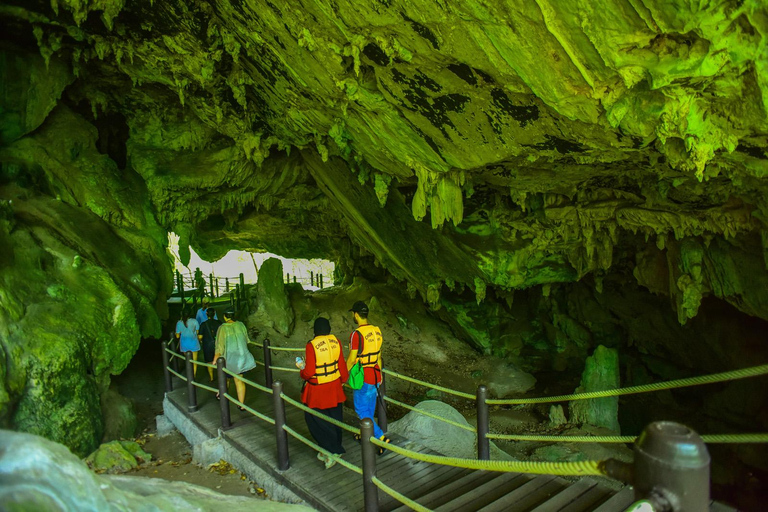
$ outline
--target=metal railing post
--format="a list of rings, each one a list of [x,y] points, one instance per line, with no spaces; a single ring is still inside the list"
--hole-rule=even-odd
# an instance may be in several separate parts
[[[361,432],[363,483],[364,491],[364,508],[365,512],[378,512],[378,487],[374,484],[372,480],[376,475],[376,459],[375,446],[370,440],[374,433],[373,424],[371,418],[364,418],[361,422]]]
[[[263,351],[265,374],[265,383],[266,387],[272,387],[273,381],[272,371],[271,366],[271,359],[270,340],[266,337],[263,342]]]
[[[240,285],[238,284],[236,285],[235,296],[235,310],[238,315],[240,310],[241,304],[241,294]]]
[[[285,282],[286,284],[290,283],[290,274],[288,273],[286,273],[286,278]]]
[[[214,282],[213,274],[211,273],[209,273],[209,283],[210,293],[211,297],[214,297],[214,286],[213,282]]]
[[[219,279],[217,276],[215,279],[215,290],[216,294],[215,297],[219,297],[220,292],[219,285]]]
[[[319,282],[320,282],[319,286],[322,290],[323,286],[324,288],[323,283],[323,274],[320,274],[319,278]]]
[[[478,460],[490,460],[490,441],[487,437],[489,430],[489,412],[488,405],[486,401],[488,392],[486,385],[480,385],[477,389],[476,397],[477,415],[477,438]]]
[[[228,387],[227,376],[223,369],[226,367],[226,362],[224,357],[219,357],[216,362],[217,367],[218,385],[219,392],[218,394],[220,402],[220,412],[222,425],[222,429],[225,430],[231,428],[230,405],[229,400],[224,396],[228,391]]]
[[[310,282],[311,286],[314,286],[314,273],[312,270],[310,273]]]
[[[634,492],[635,500],[649,500],[655,510],[673,510],[677,512],[687,512],[709,510],[710,496],[710,456],[704,442],[696,432],[681,424],[668,421],[653,422],[645,428],[634,447]]]
[[[382,379],[378,389],[376,412],[377,422],[382,431],[386,433],[388,425],[385,398],[386,394],[385,381],[385,377],[383,373],[380,374]]]
[[[239,275],[239,279],[240,287],[242,295],[242,299],[244,300],[246,299],[245,292],[245,288],[244,275],[245,274],[241,273]]]
[[[230,290],[230,286],[229,279],[227,276],[225,279],[225,291],[228,293]]]
[[[293,283],[296,284],[297,282],[297,278],[295,274],[293,277]]]
[[[194,381],[194,371],[192,361],[192,352],[188,350],[185,354],[186,362],[186,372],[188,392],[188,412],[196,412],[198,408],[196,397],[196,388],[193,383]]]
[[[275,428],[277,452],[277,470],[284,471],[290,468],[290,464],[288,450],[288,441],[287,432],[283,429],[286,423],[284,402],[281,396],[283,390],[282,381],[275,381],[272,385],[273,394],[274,412]]]
[[[173,386],[171,374],[168,368],[169,366],[169,356],[167,350],[167,346],[166,342],[161,340],[162,356],[163,366],[165,385],[165,391],[170,393],[173,389]]]
[[[185,298],[185,286],[183,276],[179,273],[178,272],[179,282],[179,291],[182,307],[184,306]]]

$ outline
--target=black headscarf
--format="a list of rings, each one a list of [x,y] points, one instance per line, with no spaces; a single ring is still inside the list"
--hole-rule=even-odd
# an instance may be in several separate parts
[[[315,320],[314,325],[314,336],[328,335],[331,333],[331,329],[330,324],[328,319],[320,317]]]

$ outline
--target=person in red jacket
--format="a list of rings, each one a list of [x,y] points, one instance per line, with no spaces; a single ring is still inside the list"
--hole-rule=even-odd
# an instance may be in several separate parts
[[[338,421],[343,421],[343,403],[346,399],[341,385],[348,380],[349,374],[344,359],[340,341],[332,334],[329,321],[324,318],[317,318],[314,323],[314,338],[306,344],[304,364],[297,362],[297,367],[301,368],[300,377],[306,381],[302,394],[302,402],[309,407]],[[330,453],[339,455],[345,453],[342,443],[342,429],[305,411],[305,419],[312,436],[319,445]],[[317,458],[325,463],[326,469],[331,467],[337,462],[320,453]]]

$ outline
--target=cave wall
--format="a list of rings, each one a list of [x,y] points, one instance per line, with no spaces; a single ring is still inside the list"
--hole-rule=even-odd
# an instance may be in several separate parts
[[[165,252],[166,231],[179,233],[183,259],[190,243],[204,258],[215,259],[234,249],[274,252],[289,257],[335,259],[340,284],[359,276],[387,280],[420,297],[466,341],[481,352],[529,358],[532,367],[562,369],[582,359],[597,344],[633,346],[640,337],[653,357],[678,359],[682,338],[696,336],[703,303],[717,299],[750,318],[768,320],[767,137],[768,70],[764,56],[767,11],[760,1],[721,1],[703,5],[659,0],[592,2],[458,2],[394,0],[274,3],[267,0],[135,0],[9,0],[0,5],[0,119],[0,175],[2,266],[0,344],[8,362],[0,368],[0,418],[7,425],[28,430],[65,396],[79,415],[91,417],[98,406],[84,399],[86,389],[104,390],[110,374],[121,372],[142,336],[159,336],[170,286],[170,264]],[[84,450],[102,427],[97,419],[76,433],[54,414],[44,427],[48,436]],[[726,341],[720,338],[703,356],[680,362],[685,367],[735,367],[742,359],[710,359]],[[633,325],[646,314],[670,333],[652,342]],[[637,290],[633,300],[606,299],[617,290]],[[76,378],[65,377],[64,360],[76,359]]]

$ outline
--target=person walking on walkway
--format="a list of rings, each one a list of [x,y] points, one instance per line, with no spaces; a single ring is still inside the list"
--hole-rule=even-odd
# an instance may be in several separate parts
[[[199,325],[197,321],[190,317],[190,311],[186,306],[182,310],[182,318],[177,322],[176,327],[175,336],[180,342],[180,351],[185,354],[188,350],[192,352],[192,360],[198,361],[198,353],[200,350],[200,340],[202,336],[199,335]],[[197,365],[193,365],[193,377],[196,376]]]
[[[203,323],[208,320],[207,313],[210,307],[210,299],[206,296],[202,301],[202,305],[200,309],[198,309],[197,313],[195,318],[200,326],[202,327]],[[218,322],[218,316],[214,309],[214,317]]]
[[[302,393],[302,402],[309,407],[340,422],[343,421],[343,403],[346,399],[342,386],[349,376],[343,357],[341,342],[332,334],[329,321],[324,318],[317,318],[314,323],[314,338],[305,346],[305,362],[297,361],[296,366],[301,370],[300,377],[306,381]],[[305,411],[305,419],[311,435],[319,445],[330,453],[340,455],[346,452],[342,445],[342,433],[341,428]],[[317,458],[325,463],[326,469],[335,465],[336,461],[319,452]]]
[[[374,436],[387,443],[391,442],[374,420],[374,416],[378,397],[378,388],[381,382],[382,355],[381,355],[383,340],[380,329],[368,322],[368,307],[363,301],[357,301],[350,310],[358,327],[352,334],[350,338],[350,349],[347,361],[347,369],[351,370],[358,361],[363,366],[364,380],[362,388],[354,391],[353,398],[355,411],[359,419],[370,418],[374,423]],[[377,448],[380,455],[384,452],[384,448]],[[360,439],[360,435],[355,435],[355,439]]]
[[[243,373],[255,368],[256,364],[254,359],[247,346],[249,339],[246,326],[241,322],[235,320],[235,312],[233,308],[229,308],[223,313],[224,321],[218,329],[216,337],[215,350],[213,361],[217,361],[219,357],[225,357],[226,367],[231,373],[242,376]],[[245,404],[246,386],[242,380],[234,379],[238,401]],[[238,410],[245,411],[242,406],[238,405]],[[221,398],[217,392],[217,399]]]
[[[215,364],[215,358],[214,360],[216,336],[221,323],[215,317],[216,312],[214,308],[208,308],[206,312],[206,320],[201,323],[199,332],[202,337],[202,346],[204,357],[204,361],[211,364]],[[214,379],[213,372],[213,368],[209,367],[208,370],[210,380],[212,383]]]

